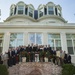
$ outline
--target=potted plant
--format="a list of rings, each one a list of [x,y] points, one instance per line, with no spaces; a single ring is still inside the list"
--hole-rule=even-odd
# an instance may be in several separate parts
[[[44,53],[45,55],[44,51],[40,51],[39,56],[40,58],[40,62],[43,62],[44,60]]]
[[[47,62],[48,62],[50,54],[50,52],[48,50],[45,54],[44,61]]]
[[[28,52],[24,51],[22,53],[22,62],[26,62],[26,57],[27,53]]]

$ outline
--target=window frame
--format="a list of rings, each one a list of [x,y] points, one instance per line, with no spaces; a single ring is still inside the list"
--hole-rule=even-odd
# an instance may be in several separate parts
[[[67,33],[66,36],[66,43],[68,39],[69,40],[72,42],[73,52],[74,53],[70,55],[75,55],[75,44],[74,46],[75,37],[72,36],[75,35],[75,34],[69,33]],[[67,45],[67,52],[68,50],[68,43]],[[68,34],[69,37],[67,37]],[[68,53],[69,53],[69,52],[68,51]]]
[[[48,6],[48,13],[50,15],[54,15],[54,10],[53,6]],[[51,11],[49,8],[52,8]]]
[[[14,46],[10,46],[11,40],[14,40],[15,38],[15,42],[14,45],[15,43],[14,47],[17,47],[17,44],[18,40],[22,40],[23,45],[22,43],[23,46],[24,44],[24,34],[22,33],[11,33],[10,35],[10,39],[9,48],[13,47]],[[11,38],[11,34],[16,34],[17,37],[18,34],[22,34],[23,38],[17,38],[19,37],[13,38]],[[19,44],[19,46],[20,46],[20,45]]]
[[[42,17],[44,13],[44,11],[43,7],[39,9],[39,17]]]
[[[33,8],[29,7],[29,16],[32,17],[33,17],[34,13],[33,14],[34,10]]]
[[[24,14],[24,5],[18,5],[18,14],[20,15]],[[20,12],[20,13],[19,14],[19,12]]]
[[[59,49],[58,48],[56,45],[56,39],[58,42],[59,40],[61,44],[61,38],[60,34],[57,34],[53,33],[55,34],[49,33],[48,34],[48,43],[49,45],[49,40],[53,40],[54,47],[50,46],[55,50]],[[49,35],[55,35],[53,36],[58,35],[59,35],[58,39],[57,37],[49,37]],[[61,50],[62,48],[62,46],[60,45]]]
[[[37,43],[36,40],[36,36],[37,34],[41,34],[41,44],[39,44],[37,45],[42,45],[43,43],[43,34],[42,33],[32,32],[33,33],[29,33],[28,36],[28,43],[31,44],[30,40],[30,36],[29,38],[30,34],[34,34],[34,40],[35,38],[34,43],[34,44],[38,44]]]

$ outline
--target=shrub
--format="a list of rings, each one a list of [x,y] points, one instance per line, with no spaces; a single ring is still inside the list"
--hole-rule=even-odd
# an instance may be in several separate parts
[[[75,73],[75,66],[74,66],[71,64],[65,64],[61,67],[63,68],[62,73],[62,75],[74,75]]]
[[[45,53],[44,51],[40,51],[39,55],[40,57],[44,57]]]
[[[0,75],[8,75],[8,71],[5,65],[0,65]]]

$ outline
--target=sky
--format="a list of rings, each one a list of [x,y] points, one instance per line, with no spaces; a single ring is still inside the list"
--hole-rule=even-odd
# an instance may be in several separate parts
[[[75,0],[0,0],[0,4],[1,14],[0,19],[1,17],[0,22],[4,22],[2,21],[4,20],[8,17],[9,17],[10,12],[10,8],[11,4],[15,4],[19,2],[20,1],[22,1],[26,4],[32,4],[36,10],[40,4],[44,4],[45,6],[48,2],[52,2],[57,5],[59,4],[62,8],[62,15],[65,20],[69,22],[67,23],[75,23]]]

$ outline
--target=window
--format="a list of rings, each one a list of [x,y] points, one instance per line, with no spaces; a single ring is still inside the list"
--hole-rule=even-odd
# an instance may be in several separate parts
[[[54,13],[53,7],[49,6],[48,7],[48,14],[53,15]]]
[[[47,14],[47,8],[44,8],[44,12],[46,16]]]
[[[51,47],[56,50],[58,49],[61,50],[61,45],[60,34],[48,34],[48,45],[49,43]]]
[[[74,54],[75,52],[75,34],[66,34],[67,42],[68,53],[70,54]]]
[[[20,6],[22,5],[18,6],[18,14],[23,14],[24,8],[24,6]]]
[[[38,44],[40,44],[41,46],[42,42],[42,34],[40,33],[30,33],[29,36],[29,43]]]
[[[0,53],[1,53],[3,48],[3,44],[4,34],[1,34],[0,32]]]
[[[43,15],[43,9],[42,7],[39,11],[39,17],[42,17]]]
[[[55,13],[57,16],[57,8],[55,8]]]
[[[58,9],[58,16],[61,16],[61,11],[62,10]]]
[[[25,13],[27,16],[28,9],[29,8],[25,8]]]
[[[10,38],[10,42],[9,47],[16,47],[22,45],[23,45],[23,34],[21,33],[11,33]]]
[[[33,17],[33,9],[29,7],[29,16]]]
[[[13,14],[13,8],[11,8],[11,11],[10,16],[14,15]]]
[[[16,14],[16,12],[17,8],[15,6],[14,14]]]

